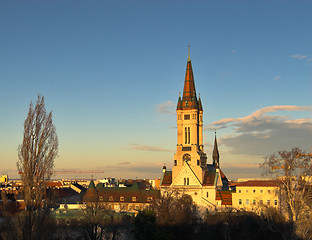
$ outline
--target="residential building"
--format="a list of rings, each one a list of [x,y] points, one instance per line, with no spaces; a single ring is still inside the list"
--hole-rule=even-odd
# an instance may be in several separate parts
[[[279,208],[280,203],[278,182],[274,180],[250,180],[243,182],[238,182],[234,183],[236,186],[236,191],[232,193],[232,207],[238,209],[242,209],[251,211],[255,211],[260,210],[264,207],[270,207]]]
[[[83,198],[83,202],[87,204],[93,204],[95,203],[100,204],[109,210],[113,210],[117,212],[137,212],[141,210],[150,208],[153,202],[160,197],[160,191],[156,190],[152,190],[146,189],[145,185],[140,182],[135,182],[129,187],[106,187],[100,183],[95,186],[94,182],[92,179],[88,188]]]

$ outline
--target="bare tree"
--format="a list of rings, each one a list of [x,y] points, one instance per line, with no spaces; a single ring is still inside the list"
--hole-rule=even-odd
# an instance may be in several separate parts
[[[190,224],[196,221],[196,212],[197,208],[192,199],[189,195],[176,191],[166,191],[161,194],[160,199],[157,199],[154,204],[154,208],[156,215],[157,224],[162,225],[173,225]]]
[[[295,147],[290,151],[278,151],[278,152],[266,157],[264,163],[260,165],[265,169],[265,173],[276,176],[279,184],[281,209],[287,218],[295,224],[297,230],[301,230],[297,234],[302,237],[306,237],[304,233],[306,229],[301,231],[302,224],[308,221],[309,215],[312,209],[311,207],[312,195],[311,181],[312,165],[312,154],[305,152],[299,148]],[[311,234],[312,227],[308,232]]]
[[[18,150],[18,158],[17,167],[20,174],[23,185],[23,191],[25,207],[25,210],[20,218],[20,223],[23,239],[32,239],[39,238],[35,232],[37,220],[42,217],[42,211],[38,211],[43,207],[42,202],[46,188],[46,182],[53,175],[54,160],[57,156],[58,152],[58,139],[56,133],[55,127],[52,121],[52,112],[47,113],[45,107],[45,102],[43,96],[38,95],[38,97],[35,107],[31,101],[29,108],[28,114],[24,124],[24,130],[23,141]]]

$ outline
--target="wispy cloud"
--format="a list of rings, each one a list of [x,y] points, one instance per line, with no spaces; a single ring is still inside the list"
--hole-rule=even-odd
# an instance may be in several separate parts
[[[117,163],[120,165],[128,165],[132,163],[125,161]]]
[[[212,123],[211,125],[216,126],[221,126],[225,127],[226,124],[242,122],[246,123],[249,122],[259,119],[266,113],[280,111],[312,111],[312,106],[299,106],[285,105],[283,106],[277,106],[265,107],[258,110],[247,116],[240,118],[232,118],[222,119]]]
[[[234,48],[232,51],[233,55],[234,54],[237,52]]]
[[[312,106],[273,106],[262,108],[244,117],[238,118],[230,118],[218,120],[209,126],[211,128],[216,127],[232,129],[232,133],[222,138],[222,143],[226,147],[230,148],[232,153],[236,154],[241,153],[252,155],[262,156],[278,150],[284,150],[296,146],[302,147],[304,149],[308,149],[312,147],[311,141],[312,131],[312,123],[311,118],[292,119],[288,116],[283,114],[281,111],[302,111],[308,114],[312,111]],[[267,115],[273,112],[280,112],[279,115]]]
[[[153,151],[168,152],[172,152],[172,150],[160,147],[149,146],[145,145],[135,144],[129,144],[130,148],[128,149],[132,150],[136,150],[149,151]]]
[[[255,168],[259,168],[259,164],[253,163],[224,163],[221,165],[225,168],[235,168],[244,169]]]
[[[298,54],[293,54],[295,55],[291,55],[289,56],[296,59],[300,59],[301,60],[307,58],[307,56],[306,55]]]
[[[277,76],[273,79],[276,81],[280,79],[282,77],[278,76]]]
[[[127,164],[121,167],[119,164],[113,165],[107,165],[99,167],[105,169],[108,174],[109,172],[109,176],[119,177],[126,178],[136,178],[134,177],[143,178],[150,178],[162,176],[161,175],[163,163],[161,162],[146,162],[142,163],[139,163]]]
[[[175,114],[175,108],[176,104],[171,100],[167,100],[169,101],[166,101],[156,105],[156,108],[157,112],[164,114]]]

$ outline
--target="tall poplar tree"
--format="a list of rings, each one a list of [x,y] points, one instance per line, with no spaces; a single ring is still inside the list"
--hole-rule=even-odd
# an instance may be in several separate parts
[[[39,95],[35,107],[32,101],[30,104],[28,114],[24,124],[24,130],[23,141],[18,150],[18,159],[17,166],[22,180],[25,210],[20,218],[20,225],[22,232],[23,239],[38,239],[40,238],[36,232],[38,229],[39,220],[42,216],[37,215],[43,211],[37,211],[43,207],[43,202],[42,202],[46,189],[47,180],[49,180],[53,173],[54,161],[58,153],[58,140],[55,127],[52,121],[52,112],[46,113],[44,96]]]

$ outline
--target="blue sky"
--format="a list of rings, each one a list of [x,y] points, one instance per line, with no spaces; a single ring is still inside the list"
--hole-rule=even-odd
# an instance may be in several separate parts
[[[176,142],[176,124],[175,109],[177,98],[183,87],[187,56],[187,45],[191,44],[191,55],[197,92],[201,94],[204,110],[204,134],[205,148],[210,163],[215,128],[217,131],[222,170],[231,178],[260,176],[258,165],[265,156],[273,152],[298,146],[307,151],[312,151],[311,91],[312,47],[312,30],[311,1],[267,1],[263,0],[243,1],[204,0],[186,1],[143,1],[29,0],[1,0],[0,5],[0,148],[1,172],[16,178],[17,147],[22,141],[23,125],[30,101],[35,101],[39,93],[45,96],[47,110],[52,112],[59,139],[59,156],[55,161],[55,169],[104,170],[106,177],[152,178],[160,176],[163,162],[171,169]],[[74,177],[91,177],[87,174]]]

